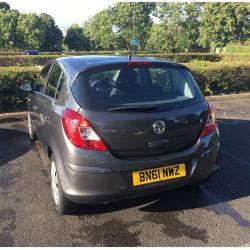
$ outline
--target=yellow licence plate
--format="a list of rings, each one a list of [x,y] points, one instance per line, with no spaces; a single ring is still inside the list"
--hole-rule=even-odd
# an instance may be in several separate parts
[[[135,172],[132,172],[132,177],[134,187],[135,186],[147,184],[157,182],[178,178],[186,176],[186,168],[184,163],[180,164],[178,164],[169,166],[151,169],[144,170]]]

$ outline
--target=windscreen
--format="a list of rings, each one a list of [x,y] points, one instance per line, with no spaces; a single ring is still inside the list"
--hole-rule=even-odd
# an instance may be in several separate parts
[[[78,76],[72,87],[73,94],[78,102],[83,108],[95,110],[120,110],[128,108],[141,108],[154,107],[160,110],[169,110],[180,107],[193,104],[202,100],[202,96],[191,74],[188,70],[178,67],[152,67],[148,66],[138,67],[128,67],[120,67],[108,69],[86,71]]]

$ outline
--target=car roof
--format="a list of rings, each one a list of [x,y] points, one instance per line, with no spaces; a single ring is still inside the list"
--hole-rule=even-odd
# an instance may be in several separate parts
[[[77,76],[79,74],[83,72],[88,70],[102,68],[100,67],[107,66],[112,66],[126,64],[128,63],[128,57],[126,56],[113,56],[93,55],[90,55],[86,56],[79,56],[63,57],[56,59],[57,62],[61,64],[66,72],[70,79],[70,83],[72,83]],[[179,67],[187,69],[184,65],[169,61],[156,58],[152,57],[132,57],[130,62],[148,62],[154,64],[159,64],[167,66],[171,66],[170,65]]]

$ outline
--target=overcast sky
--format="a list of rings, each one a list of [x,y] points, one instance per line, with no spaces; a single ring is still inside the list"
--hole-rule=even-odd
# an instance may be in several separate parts
[[[9,3],[12,9],[16,9],[21,12],[34,12],[38,14],[44,12],[49,14],[54,17],[57,24],[64,32],[67,27],[72,24],[75,23],[82,25],[84,21],[98,12],[112,4],[119,2],[114,0],[103,0],[105,1],[99,0],[100,1],[94,0],[36,0],[4,0]]]

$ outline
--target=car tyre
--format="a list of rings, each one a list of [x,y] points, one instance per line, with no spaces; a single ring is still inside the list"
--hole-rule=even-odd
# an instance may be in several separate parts
[[[28,126],[29,138],[31,142],[33,142],[37,140],[37,138],[33,128],[33,125],[30,117],[30,113],[28,113]]]
[[[50,160],[51,183],[52,195],[54,203],[55,209],[58,213],[60,215],[64,215],[69,213],[70,211],[71,206],[71,202],[65,197],[63,193],[62,188],[58,174],[57,169],[56,163],[53,153]]]

